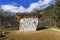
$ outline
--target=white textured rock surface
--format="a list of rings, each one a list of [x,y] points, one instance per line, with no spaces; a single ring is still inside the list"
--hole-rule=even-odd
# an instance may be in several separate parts
[[[36,17],[25,17],[21,19],[20,22],[20,26],[19,30],[22,32],[31,31],[36,31],[36,30],[38,23],[38,18]]]

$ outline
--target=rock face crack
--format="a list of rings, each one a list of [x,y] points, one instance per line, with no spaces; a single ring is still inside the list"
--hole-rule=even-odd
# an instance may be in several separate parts
[[[36,30],[38,23],[38,17],[26,17],[28,16],[24,17],[20,20],[20,26],[19,30],[22,31],[26,31],[24,32],[29,31],[36,31]]]

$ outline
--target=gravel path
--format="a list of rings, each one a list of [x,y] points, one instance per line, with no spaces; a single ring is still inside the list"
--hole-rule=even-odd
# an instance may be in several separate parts
[[[10,35],[9,33],[7,40],[60,40],[60,32],[56,31],[57,30],[50,28],[52,29],[46,29],[37,31],[31,32],[21,32],[17,30],[18,31],[12,31]]]

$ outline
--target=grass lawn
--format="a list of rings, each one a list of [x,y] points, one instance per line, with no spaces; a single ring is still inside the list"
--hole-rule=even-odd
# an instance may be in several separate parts
[[[59,29],[60,31],[60,27],[55,26],[51,26],[51,28]]]

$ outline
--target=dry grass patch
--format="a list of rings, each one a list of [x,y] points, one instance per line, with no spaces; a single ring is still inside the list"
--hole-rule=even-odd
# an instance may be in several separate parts
[[[47,30],[43,30],[32,32],[24,32],[16,31],[12,31],[8,36],[7,40],[60,40],[60,32],[55,31],[50,29],[45,29]]]

